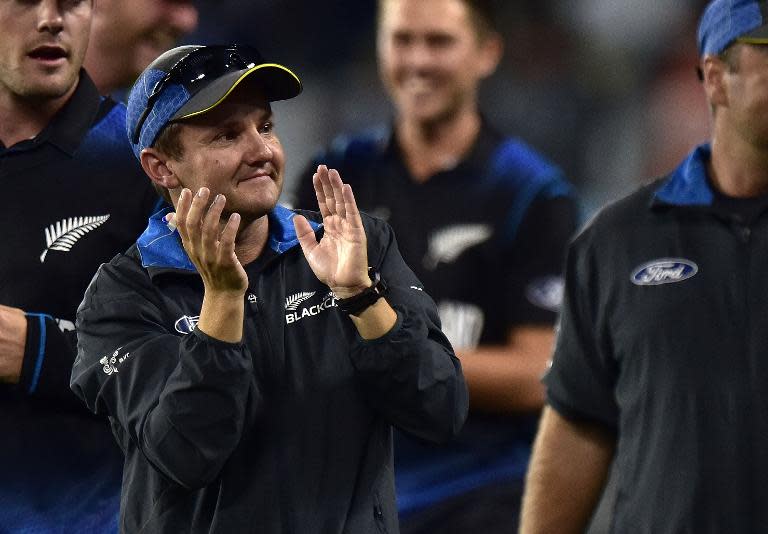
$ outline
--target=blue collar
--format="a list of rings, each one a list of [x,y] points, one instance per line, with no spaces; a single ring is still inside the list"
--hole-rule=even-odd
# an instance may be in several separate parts
[[[711,206],[714,199],[714,194],[707,178],[707,164],[711,157],[711,148],[709,144],[702,144],[693,151],[655,192],[653,197],[654,203],[661,203],[676,206]]]
[[[142,262],[143,267],[170,268],[196,272],[196,269],[183,248],[178,232],[169,230],[163,219],[164,215],[173,209],[169,207],[156,213],[150,217],[148,226],[137,240],[137,246]],[[281,254],[299,244],[292,221],[296,213],[282,206],[278,205],[268,214],[269,228],[268,246],[277,254]],[[309,220],[314,231],[320,228],[322,224]]]

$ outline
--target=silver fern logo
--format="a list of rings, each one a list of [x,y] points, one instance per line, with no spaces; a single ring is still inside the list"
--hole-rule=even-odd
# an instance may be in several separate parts
[[[454,261],[465,251],[488,240],[492,234],[492,228],[485,224],[463,224],[450,226],[437,231],[430,236],[427,254],[424,258],[423,263],[426,268],[432,270],[436,268],[439,263],[450,263]]]
[[[295,311],[301,303],[314,296],[316,292],[302,292],[290,296],[286,298],[285,309]]]
[[[110,215],[97,216],[72,217],[59,221],[45,229],[46,247],[40,257],[41,264],[44,262],[48,252],[52,250],[67,252],[85,235],[105,223],[110,217]]]

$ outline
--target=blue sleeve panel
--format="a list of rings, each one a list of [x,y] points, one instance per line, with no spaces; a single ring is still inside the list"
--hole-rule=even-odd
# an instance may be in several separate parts
[[[293,206],[298,208],[316,210],[317,202],[312,182],[312,177],[318,166],[322,164],[331,168],[344,169],[343,181],[353,184],[359,170],[363,170],[382,153],[386,146],[390,133],[387,127],[382,126],[373,128],[357,136],[341,135],[335,138],[328,149],[321,150],[308,164],[299,175],[293,194]]]
[[[530,206],[537,198],[573,197],[576,193],[570,183],[566,181],[562,172],[558,167],[546,160],[525,143],[515,138],[507,140],[499,146],[494,155],[489,172],[485,177],[487,186],[492,188],[499,187],[508,191],[515,197],[504,228],[509,241],[513,241]]]

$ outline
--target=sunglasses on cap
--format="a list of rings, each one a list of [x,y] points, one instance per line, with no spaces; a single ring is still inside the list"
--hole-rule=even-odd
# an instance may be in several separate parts
[[[172,82],[181,85],[192,95],[210,83],[225,74],[251,68],[259,64],[263,63],[263,59],[257,50],[246,45],[239,45],[221,46],[216,45],[195,48],[188,54],[180,58],[154,86],[148,98],[144,110],[138,120],[131,139],[134,144],[138,143],[142,127],[153,108],[164,88]]]

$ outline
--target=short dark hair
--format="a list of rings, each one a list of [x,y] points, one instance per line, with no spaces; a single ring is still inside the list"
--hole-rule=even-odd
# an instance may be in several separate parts
[[[715,55],[719,60],[723,62],[731,73],[737,73],[739,70],[739,52],[741,48],[745,43],[734,42],[729,45],[721,52]],[[696,72],[697,76],[700,81],[704,82],[704,73],[701,66],[696,66]]]
[[[496,18],[493,11],[491,0],[462,0],[470,9],[470,13],[476,30],[479,36],[485,37],[492,33],[497,33],[498,29],[496,25]]]
[[[184,155],[184,151],[180,136],[181,129],[181,125],[175,122],[171,122],[161,130],[152,146],[166,156],[176,159],[180,159]],[[160,196],[167,202],[172,205],[170,194],[168,189],[157,184],[153,181],[153,186]]]
[[[184,152],[180,137],[181,124],[174,122],[170,122],[161,130],[152,146],[165,155],[175,159],[179,159],[183,156]]]
[[[497,33],[496,20],[494,16],[491,0],[460,0],[468,7],[470,18],[475,30],[477,36],[483,39],[493,33]],[[378,15],[377,20],[380,25],[384,4],[387,0],[378,0]]]
[[[731,44],[718,55],[718,58],[726,64],[730,72],[738,72],[739,68],[739,53],[743,43],[735,42]]]

